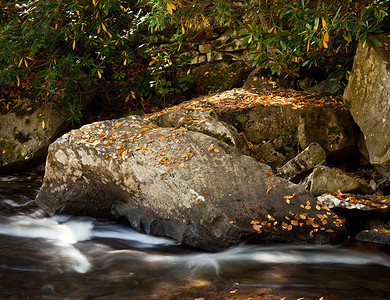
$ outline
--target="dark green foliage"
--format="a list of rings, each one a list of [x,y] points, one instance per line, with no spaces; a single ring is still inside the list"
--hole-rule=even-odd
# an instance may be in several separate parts
[[[224,26],[234,30],[240,27],[244,43],[251,50],[254,65],[265,64],[275,73],[297,74],[303,68],[322,68],[330,76],[337,79],[345,78],[358,40],[364,43],[368,39],[377,44],[374,34],[381,32],[384,18],[388,15],[388,1],[355,1],[335,0],[313,1],[271,1],[245,0],[241,4],[235,1],[215,1],[207,0],[196,2],[165,0],[136,1],[88,0],[68,0],[12,1],[8,0],[0,2],[0,112],[19,109],[31,110],[34,105],[52,103],[67,110],[69,120],[78,121],[81,116],[81,100],[83,93],[96,89],[116,99],[121,99],[126,103],[137,101],[143,106],[143,100],[157,94],[165,103],[165,98],[175,92],[184,93],[193,79],[185,64],[185,57],[180,61],[173,57],[180,49],[183,41],[188,37],[193,37],[200,31]],[[152,42],[158,30],[164,30],[165,46]],[[131,109],[139,109],[139,105],[133,104]]]

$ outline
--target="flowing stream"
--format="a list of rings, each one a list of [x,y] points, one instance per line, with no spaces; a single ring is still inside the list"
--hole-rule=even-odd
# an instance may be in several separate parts
[[[217,253],[211,253],[184,247],[167,238],[149,236],[135,231],[124,224],[84,217],[56,216],[49,218],[34,204],[33,200],[40,186],[41,176],[34,174],[0,175],[0,299],[203,299],[321,299],[390,299],[390,250],[367,244],[351,243],[335,246],[271,245],[249,245],[236,247]]]

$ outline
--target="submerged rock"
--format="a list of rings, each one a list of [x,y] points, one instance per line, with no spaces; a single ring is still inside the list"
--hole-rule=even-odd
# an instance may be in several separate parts
[[[135,116],[90,124],[66,134],[50,145],[43,185],[36,199],[37,204],[51,215],[61,213],[111,218],[125,216],[135,229],[152,234],[169,236],[184,244],[210,250],[217,250],[255,239],[261,242],[300,242],[329,243],[345,237],[346,231],[343,221],[338,219],[326,206],[321,204],[303,188],[281,178],[274,177],[269,166],[259,163],[253,158],[243,155],[225,143],[201,133],[172,128],[160,128]],[[329,216],[329,221],[324,220],[324,216]]]

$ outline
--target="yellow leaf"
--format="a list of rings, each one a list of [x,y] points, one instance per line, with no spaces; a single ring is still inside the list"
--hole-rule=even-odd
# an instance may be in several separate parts
[[[99,35],[101,28],[101,26],[99,24],[97,32]]]
[[[230,291],[230,294],[235,294],[237,292],[237,288],[236,290]]]
[[[324,48],[328,48],[329,36],[328,32],[326,32],[323,39],[323,44]]]
[[[132,91],[131,90],[131,95],[134,100],[136,97],[134,92]]]
[[[201,16],[202,18],[204,23],[207,24],[208,24],[208,20],[202,13]]]
[[[25,67],[28,68],[28,64],[26,59],[22,59],[24,60]]]
[[[130,96],[131,95],[128,95],[125,99],[126,104],[129,100]]]
[[[185,28],[183,24],[181,25],[182,29],[182,33],[185,34]]]
[[[58,24],[55,24],[55,27],[53,28],[57,29],[58,28]]]
[[[72,47],[74,51],[75,47],[75,41],[74,39]]]
[[[171,8],[171,3],[169,2],[167,2],[167,9],[170,15],[171,14],[172,16],[173,12],[172,7]]]
[[[274,27],[273,27],[269,29],[268,32],[269,33],[271,33],[273,31]]]
[[[20,86],[20,80],[18,76],[17,77],[17,86]]]
[[[125,65],[126,67],[127,61],[127,57],[124,61],[123,65]]]
[[[326,22],[324,18],[322,16],[322,26],[325,27],[326,26]]]
[[[101,23],[102,29],[106,32],[108,32],[106,28],[104,23],[103,22]]]
[[[23,61],[23,58],[22,58],[19,63],[18,66],[19,67],[20,67]]]
[[[149,64],[149,66],[156,62],[156,61],[158,58],[158,56],[154,57],[153,59]]]
[[[93,5],[96,6],[96,1],[94,0],[92,0]]]
[[[45,122],[46,121],[42,120],[42,129],[46,128],[45,127]]]
[[[79,12],[76,8],[75,12],[76,10],[77,15],[79,15]]]
[[[324,36],[324,40],[327,44],[329,41],[329,35],[327,31]]]
[[[4,155],[6,151],[4,149],[2,152],[3,156]]]
[[[364,48],[366,44],[366,40],[365,40],[362,45],[362,48]]]
[[[309,52],[310,44],[310,40],[308,40],[307,47],[307,52]]]
[[[101,74],[99,70],[97,70],[98,77],[101,78]]]

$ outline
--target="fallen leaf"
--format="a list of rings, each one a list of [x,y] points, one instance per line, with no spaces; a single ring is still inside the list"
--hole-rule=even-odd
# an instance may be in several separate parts
[[[262,226],[260,225],[254,225],[252,226],[254,230],[255,230],[259,233],[262,233],[262,229],[261,231]]]
[[[272,189],[272,187],[268,187],[268,190],[267,188],[266,194],[269,194]]]
[[[215,145],[213,144],[211,144],[208,149],[208,152],[210,152],[215,149]]]

